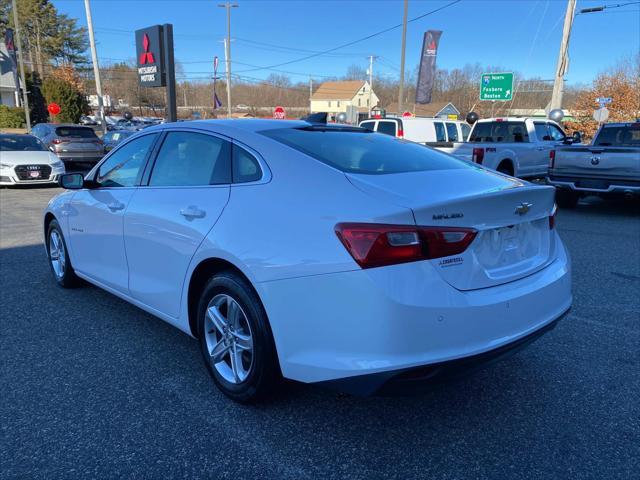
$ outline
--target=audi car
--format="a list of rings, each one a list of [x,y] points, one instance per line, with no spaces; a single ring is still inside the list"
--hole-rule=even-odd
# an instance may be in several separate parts
[[[165,124],[145,129],[121,142],[88,175],[65,174],[60,184],[68,190],[52,199],[44,213],[43,230],[47,255],[54,280],[65,289],[89,282],[143,309],[198,339],[205,365],[221,392],[238,402],[253,402],[273,392],[283,378],[317,384],[360,395],[419,389],[439,379],[454,377],[522,348],[553,328],[572,304],[570,258],[555,228],[554,188],[536,185],[472,164],[421,145],[355,127],[276,120],[215,120]]]
[[[35,136],[24,134],[0,134],[0,185],[42,184],[57,183],[59,176],[65,173],[64,165],[56,155],[51,152]]]

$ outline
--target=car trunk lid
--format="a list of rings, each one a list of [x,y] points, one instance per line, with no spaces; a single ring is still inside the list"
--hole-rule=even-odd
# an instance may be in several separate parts
[[[417,226],[449,226],[475,228],[479,233],[469,247],[460,255],[430,260],[443,279],[459,290],[469,290],[490,287],[519,279],[543,268],[555,258],[555,244],[549,219],[554,212],[554,188],[535,185],[479,168],[473,167],[468,169],[442,170],[382,175],[347,174],[354,186],[371,195],[412,209]]]

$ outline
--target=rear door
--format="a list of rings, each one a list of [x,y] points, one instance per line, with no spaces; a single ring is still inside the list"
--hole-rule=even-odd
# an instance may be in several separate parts
[[[144,183],[134,195],[127,211],[124,222],[125,247],[129,266],[129,289],[133,297],[150,307],[174,318],[178,317],[182,288],[188,266],[199,245],[217,221],[229,199],[231,178],[231,144],[229,139],[208,132],[191,130],[172,130],[165,134],[153,165],[145,175]]]
[[[394,120],[378,120],[377,131],[379,133],[385,134],[396,137],[397,135],[397,122]]]

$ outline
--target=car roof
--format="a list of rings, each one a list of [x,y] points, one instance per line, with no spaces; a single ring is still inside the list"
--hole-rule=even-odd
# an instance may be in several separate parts
[[[183,122],[177,122],[165,123],[148,127],[143,130],[145,132],[161,131],[174,128],[192,128],[211,131],[232,137],[238,135],[282,128],[298,128],[313,125],[307,121],[291,120],[251,119],[211,119],[209,120],[194,120]]]

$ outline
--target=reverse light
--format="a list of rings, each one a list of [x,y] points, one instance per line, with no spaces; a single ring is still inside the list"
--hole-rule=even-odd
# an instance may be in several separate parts
[[[549,166],[552,170],[555,166],[555,161],[556,151],[554,150],[550,150],[549,155]]]
[[[423,227],[381,224],[355,223],[341,223],[336,225],[335,230],[337,236],[354,259],[363,268],[368,268],[439,258],[459,254],[465,251],[477,234],[476,230],[467,228],[453,227]]]
[[[479,164],[483,163],[485,149],[481,147],[474,147],[472,153],[472,162]]]

